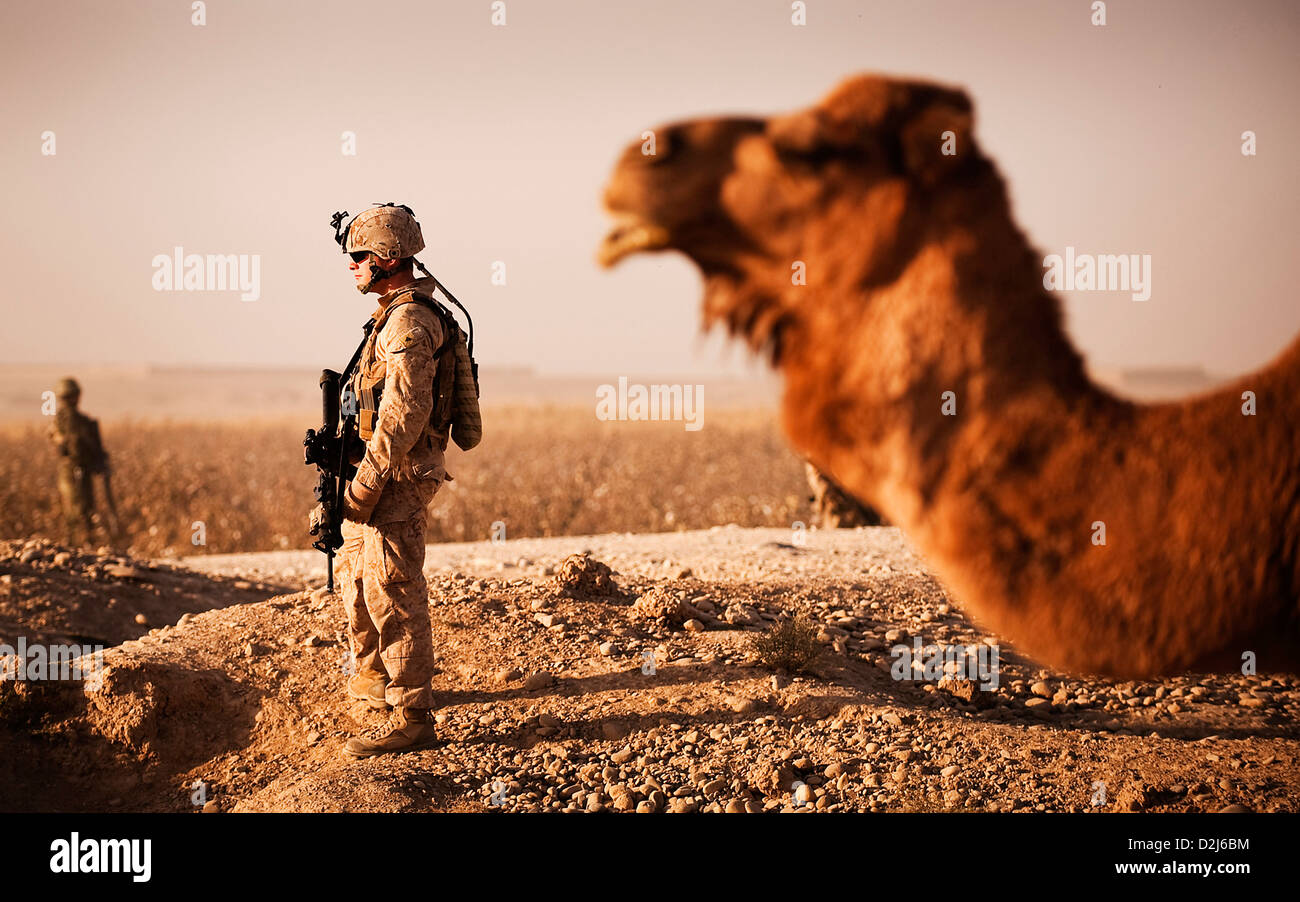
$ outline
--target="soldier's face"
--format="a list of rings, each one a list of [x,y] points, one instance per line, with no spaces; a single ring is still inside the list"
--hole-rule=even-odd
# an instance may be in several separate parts
[[[372,293],[383,294],[382,290],[377,286],[377,282],[388,277],[396,266],[397,260],[390,261],[392,267],[384,267],[372,253],[361,251],[350,254],[349,268],[352,272],[357,286],[370,280],[373,271],[376,284],[372,284],[366,293]]]
[[[356,283],[362,284],[371,278],[371,267],[375,265],[372,256],[368,253],[359,251],[350,255],[349,268],[352,272]]]

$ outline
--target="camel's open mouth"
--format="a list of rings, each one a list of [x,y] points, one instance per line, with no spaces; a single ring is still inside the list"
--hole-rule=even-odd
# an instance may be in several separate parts
[[[661,249],[668,245],[669,235],[667,229],[644,220],[634,214],[615,214],[619,221],[604,238],[598,252],[599,263],[607,267],[612,266],[631,254],[642,251]]]

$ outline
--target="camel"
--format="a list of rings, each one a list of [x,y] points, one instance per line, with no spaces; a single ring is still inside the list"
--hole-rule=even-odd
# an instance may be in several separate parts
[[[1041,663],[1062,670],[1125,679],[1144,679],[1190,671],[1297,672],[1300,657],[1300,340],[1268,367],[1212,392],[1173,403],[1137,404],[1093,384],[1063,329],[1059,301],[1044,289],[1044,261],[1015,224],[1002,176],[973,140],[973,104],[960,88],[865,75],[846,80],[814,107],[779,116],[696,119],[655,129],[655,154],[634,143],[620,157],[603,196],[617,220],[598,255],[607,267],[639,251],[677,250],[692,259],[704,275],[703,326],[722,323],[782,373],[781,428],[796,451],[904,531],[958,606]]]

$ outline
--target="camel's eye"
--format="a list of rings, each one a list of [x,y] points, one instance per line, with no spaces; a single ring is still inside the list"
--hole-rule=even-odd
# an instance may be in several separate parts
[[[778,158],[787,164],[815,168],[832,160],[843,157],[845,153],[843,148],[835,147],[824,143],[820,143],[805,147],[784,145],[778,142],[772,142]]]

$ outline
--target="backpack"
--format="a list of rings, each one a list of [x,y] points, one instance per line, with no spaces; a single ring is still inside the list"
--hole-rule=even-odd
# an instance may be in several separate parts
[[[451,439],[464,451],[471,450],[481,442],[482,426],[479,397],[478,367],[472,356],[472,325],[468,340],[448,310],[445,318],[450,321],[454,330],[452,394],[449,422]]]
[[[435,351],[435,358],[440,360],[435,404],[430,420],[439,432],[449,428],[451,438],[461,450],[470,451],[482,441],[482,424],[479,403],[480,393],[477,364],[473,358],[473,322],[468,312],[440,283],[436,283],[465,315],[469,327],[468,336],[460,327],[453,314],[432,296],[418,294],[414,295],[415,301],[429,307],[438,317],[444,328],[444,341]],[[450,351],[452,366],[445,366],[444,355]]]

